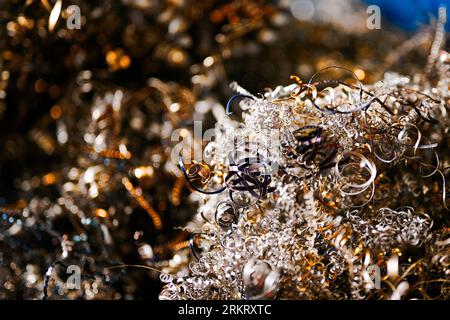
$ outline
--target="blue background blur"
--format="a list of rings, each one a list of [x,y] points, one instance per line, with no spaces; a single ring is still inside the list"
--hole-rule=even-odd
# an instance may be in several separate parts
[[[416,31],[421,24],[429,24],[431,16],[438,17],[438,8],[443,5],[447,7],[447,20],[446,29],[450,31],[450,0],[364,0],[362,1],[369,5],[378,5],[381,10],[382,17],[391,23],[407,31]]]

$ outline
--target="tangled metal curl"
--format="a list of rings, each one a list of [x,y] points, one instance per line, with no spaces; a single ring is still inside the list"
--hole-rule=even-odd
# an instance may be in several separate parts
[[[266,195],[274,190],[274,188],[269,187],[272,180],[271,176],[268,172],[271,162],[258,151],[255,156],[246,156],[236,161],[233,155],[236,151],[233,151],[228,154],[229,166],[229,170],[227,175],[225,178],[225,183],[228,190],[231,201],[238,207],[247,207],[266,197]],[[250,154],[250,150],[247,148],[242,149],[246,154]],[[247,197],[249,193],[252,197]]]

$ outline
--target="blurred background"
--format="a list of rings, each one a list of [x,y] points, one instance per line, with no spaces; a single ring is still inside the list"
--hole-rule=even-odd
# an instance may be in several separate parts
[[[1,0],[0,5],[0,299],[157,299],[161,287],[157,272],[137,267],[107,268],[126,264],[150,266],[161,269],[188,262],[178,252],[188,249],[189,235],[180,228],[195,214],[200,199],[188,189],[179,169],[169,157],[176,142],[170,141],[174,130],[181,129],[181,136],[189,136],[195,120],[203,121],[204,129],[213,125],[236,86],[233,81],[254,94],[261,93],[267,88],[291,84],[291,74],[307,80],[316,72],[328,66],[342,66],[351,70],[365,83],[376,82],[387,69],[412,74],[426,63],[434,33],[438,7],[449,1],[429,1],[283,0],[275,1],[253,0],[120,0],[106,1],[26,0]],[[68,290],[64,285],[70,275],[67,271],[69,265],[78,265],[83,272],[80,290]],[[369,5],[377,5],[381,14],[377,25],[377,11],[368,11]]]

